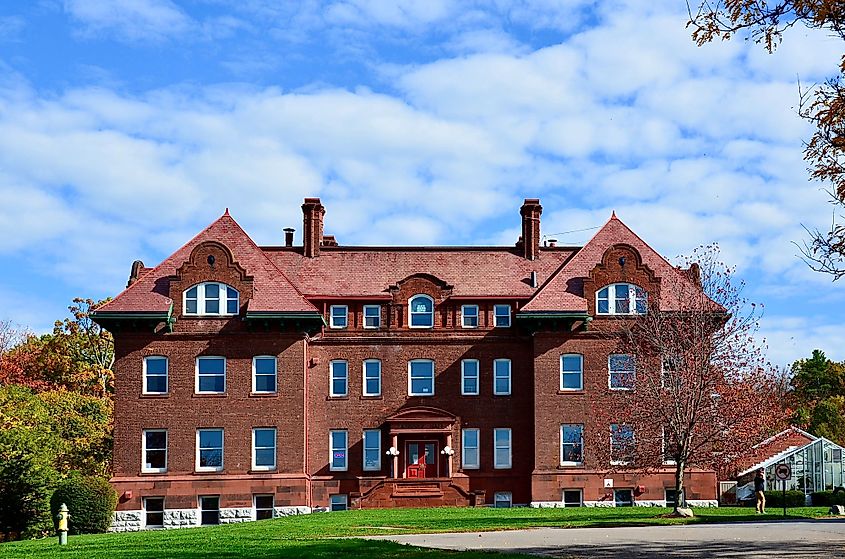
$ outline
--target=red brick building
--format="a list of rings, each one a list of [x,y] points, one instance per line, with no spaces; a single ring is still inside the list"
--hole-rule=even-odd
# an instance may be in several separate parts
[[[157,267],[134,263],[127,289],[94,313],[97,321],[114,333],[116,351],[114,484],[121,496],[114,529],[127,530],[249,520],[322,509],[454,505],[606,506],[664,504],[674,472],[608,474],[584,440],[586,430],[611,430],[609,425],[596,425],[592,408],[611,405],[617,381],[636,372],[614,351],[620,321],[643,310],[645,297],[659,298],[661,284],[691,280],[683,271],[671,266],[614,215],[583,248],[541,243],[539,200],[527,199],[521,209],[522,237],[512,247],[346,247],[323,233],[325,209],[317,198],[308,198],[303,205],[303,246],[293,246],[293,230],[286,230],[284,246],[258,247],[227,212]],[[694,504],[715,504],[716,478],[712,471],[691,471],[686,478],[687,498]]]

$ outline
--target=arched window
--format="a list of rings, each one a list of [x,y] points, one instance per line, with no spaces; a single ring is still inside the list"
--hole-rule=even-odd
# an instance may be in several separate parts
[[[411,328],[432,328],[434,321],[434,302],[432,298],[426,295],[421,295],[412,296],[409,301],[409,324]]]
[[[600,315],[622,315],[645,314],[647,311],[647,292],[642,288],[633,284],[623,283],[618,283],[606,286],[596,293],[596,313]]]
[[[183,309],[185,315],[206,316],[225,316],[239,314],[239,292],[232,287],[222,283],[212,282],[206,282],[195,285],[183,292]]]

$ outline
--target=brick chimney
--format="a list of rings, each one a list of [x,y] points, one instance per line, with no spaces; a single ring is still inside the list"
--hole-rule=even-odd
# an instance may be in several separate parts
[[[540,238],[540,218],[542,210],[539,199],[525,199],[520,211],[522,218],[522,247],[524,257],[529,260],[534,260],[539,256]]]
[[[325,213],[325,209],[319,198],[305,198],[302,208],[303,212],[303,240],[304,256],[309,257],[315,257],[319,256],[321,243],[323,238],[323,218]]]

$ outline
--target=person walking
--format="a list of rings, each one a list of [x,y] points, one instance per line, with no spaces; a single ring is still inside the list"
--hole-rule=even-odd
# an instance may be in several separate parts
[[[754,487],[756,499],[756,513],[761,514],[765,514],[765,508],[766,502],[764,490],[765,486],[764,469],[760,468],[757,472],[754,479]]]

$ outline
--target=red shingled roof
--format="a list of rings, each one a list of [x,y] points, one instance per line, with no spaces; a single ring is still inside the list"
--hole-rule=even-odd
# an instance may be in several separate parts
[[[622,222],[614,213],[608,221],[577,254],[562,267],[534,296],[521,310],[539,312],[554,311],[587,312],[587,303],[583,296],[583,279],[588,277],[591,270],[600,262],[605,251],[613,245],[622,243],[630,245],[638,251],[643,261],[661,280],[661,310],[678,310],[680,301],[667,295],[671,292],[666,287],[680,283],[693,287],[689,276],[673,266]]]
[[[325,297],[375,297],[387,295],[388,287],[414,274],[431,274],[453,287],[452,297],[467,297],[530,298],[537,290],[530,285],[530,273],[535,270],[541,283],[578,250],[571,248],[541,249],[538,260],[526,260],[519,251],[503,247],[405,248],[399,247],[382,248],[354,247],[322,247],[318,258],[305,258],[299,250],[285,249],[265,249],[268,255],[307,297],[317,299]]]
[[[147,272],[110,302],[98,308],[96,312],[168,312],[173,301],[168,297],[169,287],[167,278],[175,274],[176,270],[189,259],[191,253],[196,246],[210,240],[222,243],[228,247],[235,259],[254,279],[254,295],[248,304],[249,311],[304,312],[317,312],[316,308],[308,302],[283,273],[252,240],[227,211],[220,217],[158,266]]]

